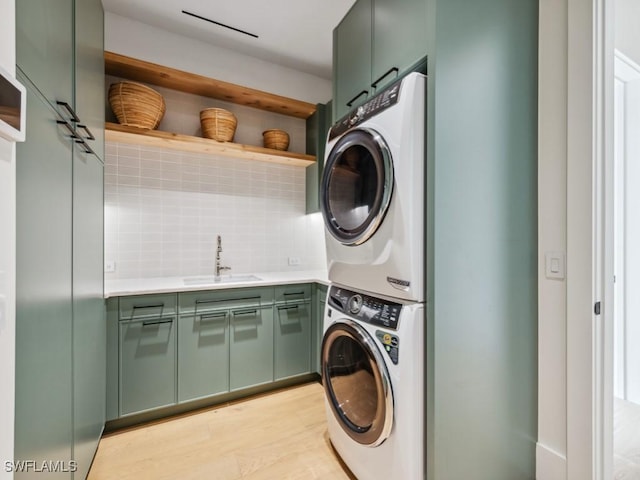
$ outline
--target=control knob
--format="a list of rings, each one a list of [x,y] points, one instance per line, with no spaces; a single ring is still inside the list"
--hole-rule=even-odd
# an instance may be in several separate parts
[[[359,106],[349,121],[350,126],[352,126],[359,122],[364,116],[365,111],[363,106]]]
[[[359,313],[362,307],[363,303],[363,299],[361,295],[357,294],[351,297],[348,302],[348,307],[350,312],[354,314],[355,314]]]

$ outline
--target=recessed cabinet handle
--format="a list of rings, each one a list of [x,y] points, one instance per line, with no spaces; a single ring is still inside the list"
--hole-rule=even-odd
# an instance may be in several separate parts
[[[88,136],[84,137],[87,140],[95,141],[95,137],[86,125],[82,124],[78,124],[76,128],[79,129],[81,129],[85,131],[87,135]]]
[[[356,100],[363,95],[367,95],[368,93],[368,91],[367,90],[363,90],[352,99],[349,101],[348,101],[346,105],[349,107],[351,107]]]
[[[255,315],[258,313],[256,309],[251,309],[253,310],[234,311],[233,314],[234,316],[249,315]]]
[[[163,324],[171,323],[173,322],[173,318],[161,318],[157,319],[144,321],[142,322],[142,326],[149,326]]]
[[[83,148],[84,153],[90,154],[97,155],[93,150],[86,142],[84,139],[76,139],[75,142],[81,145]]]
[[[300,295],[304,295],[304,292],[302,291],[298,292],[286,292],[282,295],[287,296]]]
[[[277,306],[278,310],[287,310],[298,309],[299,307],[299,305],[290,305],[288,306]]]
[[[381,76],[371,84],[371,88],[376,88],[378,84],[379,83],[390,74],[395,72],[396,73],[400,71],[397,67],[393,67],[390,69]]]
[[[56,101],[57,105],[64,107],[68,112],[70,114],[72,122],[78,123],[81,121],[71,106],[66,102],[60,101]]]
[[[201,315],[200,318],[200,322],[211,322],[222,319],[226,319],[227,315],[227,312],[220,312],[222,313],[213,314]]]

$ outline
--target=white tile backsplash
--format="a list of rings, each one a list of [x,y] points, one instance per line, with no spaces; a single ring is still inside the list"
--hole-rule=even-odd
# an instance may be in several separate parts
[[[218,156],[195,154],[107,142],[105,173],[105,260],[117,263],[115,272],[106,274],[107,279],[141,278],[164,276],[210,275],[214,273],[216,237],[219,233],[223,240],[222,265],[233,267],[230,273],[248,273],[322,269],[326,267],[323,223],[319,214],[305,215],[305,168],[265,163]],[[288,266],[288,257],[300,257],[300,266]]]

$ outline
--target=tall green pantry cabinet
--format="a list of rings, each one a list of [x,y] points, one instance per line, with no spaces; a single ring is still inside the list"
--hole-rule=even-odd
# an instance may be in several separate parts
[[[103,146],[104,114],[103,13],[100,0],[20,0],[16,5],[17,68],[19,78],[27,87],[27,140],[17,146],[17,284],[15,460],[33,460],[39,470],[46,468],[50,473],[39,473],[33,469],[15,473],[17,478],[86,478],[104,424],[105,408],[105,369],[106,348],[103,293]]]

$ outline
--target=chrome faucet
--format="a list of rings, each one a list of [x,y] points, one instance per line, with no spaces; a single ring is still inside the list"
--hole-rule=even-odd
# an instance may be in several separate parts
[[[231,270],[231,268],[226,266],[222,266],[220,260],[220,254],[223,250],[222,249],[222,242],[221,235],[217,235],[217,241],[215,269],[215,277],[219,279],[221,271]]]

